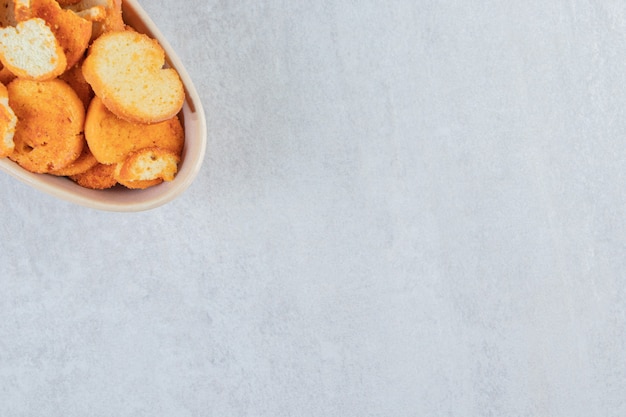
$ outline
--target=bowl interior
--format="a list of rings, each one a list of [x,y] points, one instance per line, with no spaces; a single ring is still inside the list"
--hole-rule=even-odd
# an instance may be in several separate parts
[[[201,168],[206,148],[206,123],[201,101],[189,76],[181,62],[167,41],[146,13],[135,0],[123,0],[124,21],[138,31],[157,39],[165,51],[167,64],[178,71],[186,90],[186,99],[179,115],[185,131],[185,142],[177,175],[174,180],[143,190],[130,190],[119,185],[107,190],[93,190],[82,187],[67,178],[28,172],[7,158],[0,159],[0,169],[19,180],[39,190],[59,198],[84,206],[107,211],[143,211],[160,206],[174,199],[186,190],[191,184]]]

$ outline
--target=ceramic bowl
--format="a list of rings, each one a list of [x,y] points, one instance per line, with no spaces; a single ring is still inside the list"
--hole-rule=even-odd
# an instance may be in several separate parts
[[[106,190],[92,190],[79,186],[67,178],[43,174],[36,174],[28,172],[7,158],[0,159],[0,170],[41,191],[67,201],[83,206],[105,211],[132,212],[148,210],[164,205],[181,195],[191,184],[197,175],[203,162],[206,148],[206,122],[203,108],[196,90],[186,70],[168,42],[136,0],[123,0],[124,21],[138,31],[146,34],[158,40],[165,51],[167,64],[178,71],[186,90],[186,98],[180,116],[185,132],[185,142],[177,175],[174,180],[143,190],[132,190],[119,186]]]

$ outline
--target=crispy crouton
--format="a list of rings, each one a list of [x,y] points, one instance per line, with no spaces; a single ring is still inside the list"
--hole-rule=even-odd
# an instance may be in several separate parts
[[[131,154],[124,160],[116,173],[116,178],[126,181],[140,181],[153,180],[161,178],[165,181],[172,181],[177,171],[177,167],[180,160],[179,156],[170,151],[159,148],[153,147],[151,148],[146,148],[136,151]]]
[[[96,39],[92,44],[82,67],[84,77],[107,108],[120,118],[137,123],[154,123],[170,119],[181,110],[185,96],[183,85],[178,73],[173,68],[164,68],[164,51],[157,41],[145,35],[132,31],[109,32]]]
[[[40,81],[52,79],[63,73],[67,65],[66,56],[55,35],[42,18],[33,18],[18,23],[15,27],[0,28],[0,61],[10,72],[21,78]]]
[[[86,139],[93,154],[102,163],[115,163],[123,161],[131,152],[148,147],[159,147],[180,154],[184,144],[184,130],[177,116],[162,122],[151,124],[143,124],[130,122],[120,119],[108,110],[103,104],[101,99],[96,96],[92,100],[87,112],[84,130]]]
[[[66,7],[68,10],[72,10],[78,15],[92,22],[93,22],[92,33],[92,40],[107,32],[118,31],[123,31],[126,26],[123,20],[122,11],[122,0],[80,0],[74,4]]]
[[[9,104],[18,118],[14,136],[15,148],[9,158],[16,162],[26,170],[37,173],[44,173],[64,168],[77,159],[81,153],[85,142],[82,133],[84,122],[84,106],[74,91],[64,82],[58,79],[46,81],[34,81],[17,78],[8,85]]]
[[[83,173],[70,176],[70,178],[82,187],[93,189],[108,189],[118,184],[113,175],[116,165],[98,164]]]
[[[13,139],[17,122],[17,117],[9,105],[8,94],[7,88],[2,84],[0,84],[0,158],[6,157],[12,153],[15,146]]]
[[[29,0],[29,8],[25,10],[21,15],[26,15],[29,19],[38,18],[45,20],[63,49],[67,62],[66,67],[70,68],[83,57],[91,38],[92,26],[91,22],[86,20],[69,10],[62,9],[55,0]],[[18,16],[18,20],[23,19],[24,16]]]
[[[94,157],[86,143],[85,142],[82,152],[78,158],[66,167],[48,172],[48,174],[59,176],[68,176],[77,175],[83,173],[97,165],[98,161]]]
[[[129,189],[144,189],[158,185],[163,182],[163,178],[158,178],[151,180],[125,180],[124,178],[120,178],[119,173],[123,165],[123,162],[117,163],[114,172],[114,177],[118,183]]]

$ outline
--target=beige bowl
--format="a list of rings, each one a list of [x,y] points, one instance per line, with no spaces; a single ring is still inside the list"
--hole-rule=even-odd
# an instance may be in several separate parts
[[[158,40],[166,52],[168,65],[176,69],[180,75],[186,90],[186,99],[180,116],[185,128],[185,143],[177,176],[174,180],[143,190],[132,190],[117,186],[108,190],[93,190],[81,187],[66,178],[28,172],[7,158],[0,159],[0,169],[19,180],[39,190],[64,200],[84,206],[106,211],[135,212],[155,208],[171,201],[183,193],[191,184],[197,175],[203,162],[206,148],[206,121],[201,102],[189,75],[165,38],[136,0],[123,0],[124,21],[140,32],[145,33]]]

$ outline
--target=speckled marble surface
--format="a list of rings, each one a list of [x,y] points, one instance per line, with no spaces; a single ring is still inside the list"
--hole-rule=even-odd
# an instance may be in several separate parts
[[[100,212],[59,201],[0,174],[0,416],[221,416],[626,416],[626,3],[614,0],[599,2],[572,0],[510,2],[424,1],[301,2],[152,0],[142,5],[178,52],[202,97],[208,124],[208,151],[200,176],[182,197],[158,209],[132,214]]]

